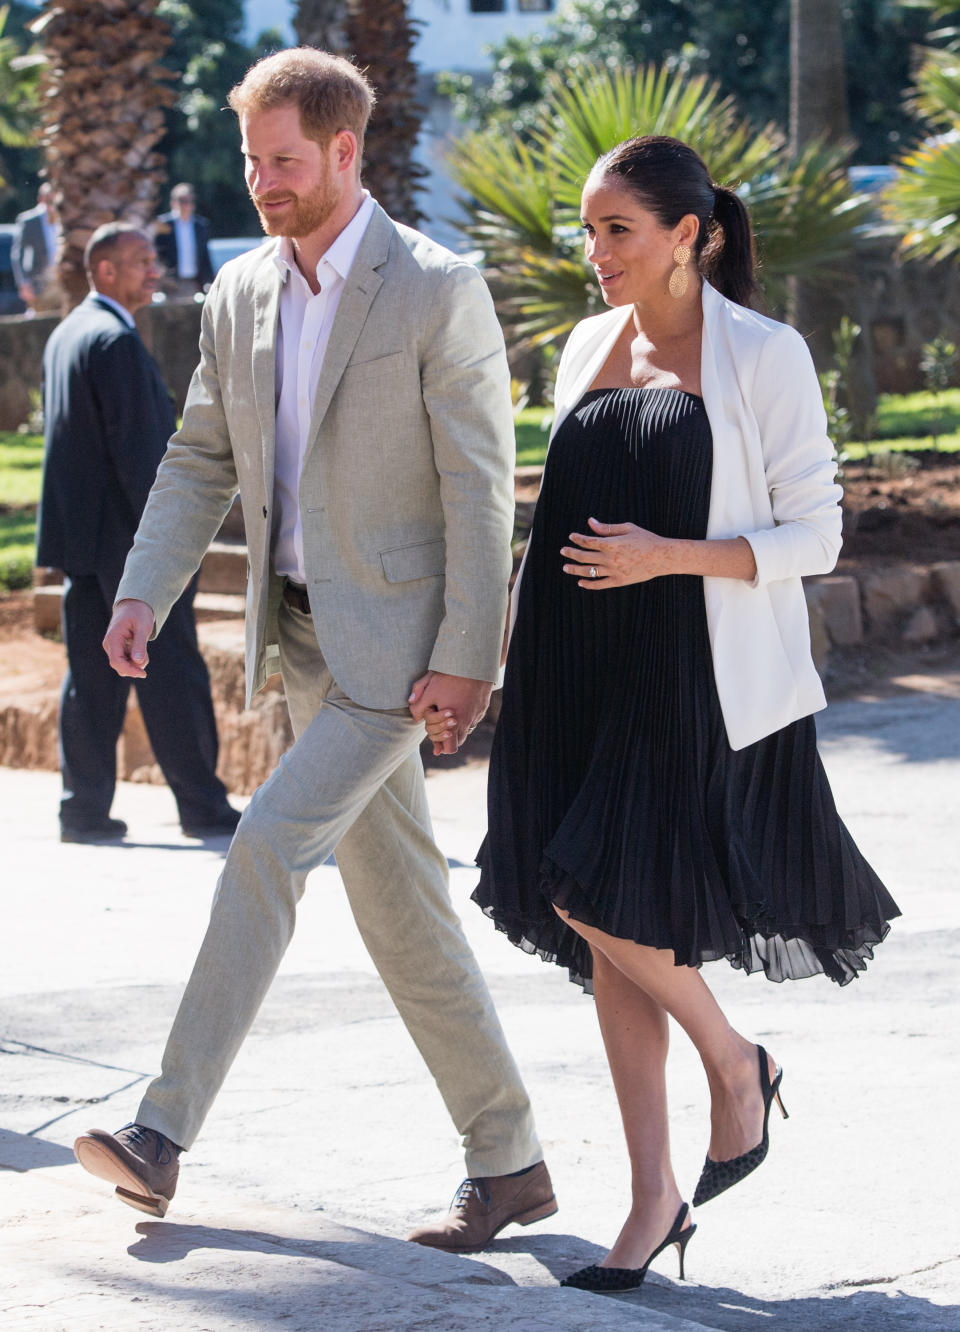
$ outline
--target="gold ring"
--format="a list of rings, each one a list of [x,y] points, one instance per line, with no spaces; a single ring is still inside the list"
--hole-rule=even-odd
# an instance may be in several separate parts
[[[589,578],[592,580],[597,579],[599,575],[597,566],[590,566],[589,571]]]

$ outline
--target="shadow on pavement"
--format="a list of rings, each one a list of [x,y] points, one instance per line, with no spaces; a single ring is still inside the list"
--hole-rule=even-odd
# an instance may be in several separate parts
[[[0,1169],[8,1169],[21,1173],[36,1169],[75,1164],[75,1159],[72,1150],[65,1146],[32,1136],[0,1129]]]
[[[687,1284],[687,1288],[654,1280],[632,1295],[609,1297],[660,1313],[685,1318],[720,1332],[742,1332],[748,1328],[792,1329],[796,1332],[879,1332],[908,1329],[912,1332],[954,1332],[960,1325],[960,1305],[943,1305],[898,1291],[894,1281],[888,1290],[858,1290],[842,1294],[775,1301],[753,1298],[733,1289]]]
[[[883,698],[875,700],[845,700],[832,703],[826,712],[817,716],[818,739],[826,744],[853,737],[858,738],[879,750],[908,762],[960,758],[960,700],[932,695],[910,693],[898,698]]]
[[[402,1240],[338,1226],[336,1239],[311,1239],[300,1234],[291,1236],[262,1231],[165,1222],[142,1222],[135,1226],[139,1239],[127,1249],[128,1255],[142,1262],[159,1265],[182,1261],[192,1253],[201,1251],[254,1252],[272,1255],[305,1257],[380,1275],[391,1275],[406,1268],[413,1280],[418,1263],[432,1263],[436,1256]],[[501,1270],[482,1261],[478,1256],[460,1256],[461,1263],[468,1261],[470,1280],[497,1286],[515,1286],[513,1279]],[[464,1276],[462,1270],[456,1274],[451,1270],[451,1281]]]

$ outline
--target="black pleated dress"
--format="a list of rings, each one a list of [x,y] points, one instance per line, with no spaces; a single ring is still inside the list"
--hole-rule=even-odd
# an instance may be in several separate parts
[[[807,717],[737,752],[727,742],[712,666],[701,577],[669,576],[622,588],[591,591],[563,572],[560,551],[572,532],[589,532],[587,518],[634,523],[666,537],[703,539],[707,532],[713,442],[703,401],[680,390],[628,388],[590,390],[562,423],[551,446],[531,535],[490,764],[487,836],[477,856],[482,875],[473,898],[516,945],[569,968],[570,978],[592,991],[592,958],[587,944],[555,914],[553,903],[603,932],[673,952],[677,966],[719,959],[777,981],[822,973],[843,985],[862,970],[899,910],[839,819],[817,751],[814,719]]]

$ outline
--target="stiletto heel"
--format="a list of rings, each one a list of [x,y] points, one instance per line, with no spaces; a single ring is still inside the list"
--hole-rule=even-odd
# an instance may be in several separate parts
[[[688,1203],[683,1203],[666,1238],[653,1252],[641,1268],[629,1269],[591,1265],[578,1270],[560,1282],[560,1286],[577,1288],[600,1293],[611,1293],[632,1290],[641,1287],[651,1262],[664,1250],[672,1245],[676,1246],[679,1255],[680,1279],[684,1279],[684,1267],[685,1249],[697,1228],[695,1222],[684,1228],[689,1211]]]
[[[774,1077],[771,1083],[768,1070],[768,1056],[763,1046],[756,1046],[758,1054],[760,1083],[764,1109],[762,1137],[758,1145],[740,1156],[721,1162],[714,1162],[707,1156],[694,1195],[694,1207],[701,1206],[750,1174],[765,1160],[769,1149],[768,1126],[770,1108],[775,1099],[784,1119],[789,1117],[780,1095],[780,1086],[783,1074],[781,1067],[776,1067]]]
[[[679,1280],[685,1280],[685,1253],[687,1245],[689,1241],[696,1229],[696,1224],[691,1224],[687,1229],[682,1231],[680,1237],[675,1241],[679,1260]]]

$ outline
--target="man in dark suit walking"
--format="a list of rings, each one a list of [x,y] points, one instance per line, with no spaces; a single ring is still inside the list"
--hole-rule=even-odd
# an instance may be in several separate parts
[[[37,207],[17,215],[15,234],[11,254],[11,263],[18,292],[28,309],[40,313],[49,312],[58,308],[61,294],[53,277],[58,238],[59,218],[53,202],[54,194],[53,186],[48,182],[40,184]]]
[[[63,791],[60,809],[61,841],[116,841],[127,832],[123,821],[108,817],[116,783],[116,744],[122,729],[130,682],[113,673],[101,646],[124,563],[168,439],[176,427],[174,407],[157,367],[136,330],[132,313],[150,302],[159,278],[155,252],[147,236],[125,223],[102,225],[92,236],[84,253],[91,294],[56,327],[44,351],[45,464],[38,530],[38,564],[64,569],[63,633],[69,662],[60,703],[60,748]],[[196,583],[194,577],[152,648],[150,678],[136,681],[140,709],[156,757],[176,799],[182,827],[189,836],[231,833],[239,819],[215,773],[218,744],[208,673],[198,648],[192,606]]]
[[[186,183],[179,183],[172,189],[170,199],[171,211],[157,217],[158,225],[154,240],[158,257],[165,270],[165,288],[171,296],[191,297],[208,287],[214,276],[208,249],[210,234],[210,224],[208,220],[195,214],[195,199],[192,187]]]

